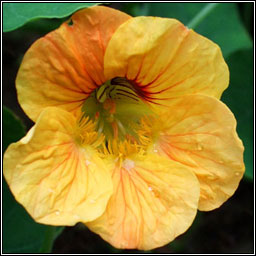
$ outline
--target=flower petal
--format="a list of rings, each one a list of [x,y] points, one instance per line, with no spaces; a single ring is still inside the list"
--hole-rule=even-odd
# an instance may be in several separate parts
[[[113,169],[112,176],[114,187],[114,192],[109,202],[106,210],[104,214],[93,222],[86,223],[91,230],[97,233],[104,239],[117,248],[136,248],[146,250],[165,245],[176,237],[186,231],[193,221],[197,211],[199,195],[199,184],[194,174],[185,167],[167,158],[152,154],[147,156],[141,156],[137,155],[125,160],[121,166],[116,165]]]
[[[189,95],[174,102],[169,111],[162,115],[162,121],[159,122],[160,135],[156,144],[156,149],[160,153],[165,153],[169,158],[179,162],[191,168],[195,173],[200,183],[200,193],[199,210],[208,211],[217,208],[233,195],[239,184],[244,172],[243,153],[244,149],[241,141],[238,137],[236,131],[236,121],[231,111],[223,103],[216,99],[211,97],[200,95]]]
[[[186,94],[201,93],[219,98],[229,83],[229,72],[219,47],[214,43],[206,38],[187,28],[177,20],[152,17],[137,17],[127,21],[119,27],[109,42],[104,59],[105,75],[108,80],[114,77],[125,77],[133,82],[144,98],[159,104],[169,105],[168,99]]]
[[[43,109],[48,106],[56,106],[75,113],[79,110],[89,93],[99,85],[106,81],[103,72],[103,58],[107,44],[112,35],[120,24],[131,17],[126,14],[113,9],[101,6],[96,6],[79,11],[73,15],[71,19],[73,25],[69,25],[68,22],[64,22],[61,27],[35,42],[30,48],[25,55],[19,70],[16,81],[16,85],[18,93],[18,99],[23,109],[30,118],[35,121],[38,116]]]
[[[76,123],[74,117],[69,113],[60,109],[51,107],[44,110],[39,117],[37,122],[24,138],[18,142],[10,145],[5,153],[3,165],[4,171],[4,175],[16,200],[24,206],[28,212],[36,221],[44,224],[57,225],[73,225],[80,221],[90,221],[100,216],[103,212],[112,193],[112,181],[103,161],[98,157],[96,152],[89,146],[80,149],[74,142],[74,130]]]

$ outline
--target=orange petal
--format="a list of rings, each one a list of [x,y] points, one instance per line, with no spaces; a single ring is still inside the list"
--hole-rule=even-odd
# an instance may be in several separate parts
[[[136,155],[123,161],[121,167],[118,163],[113,169],[112,176],[114,187],[114,192],[103,215],[91,223],[86,223],[91,230],[97,233],[104,239],[117,248],[136,248],[146,250],[162,246],[173,240],[173,239],[187,230],[193,221],[197,211],[199,195],[199,184],[194,174],[185,167],[165,157],[161,157],[157,155],[152,155],[144,156]]]
[[[150,101],[160,104],[169,105],[168,99],[187,94],[200,93],[213,96],[219,98],[229,83],[229,73],[228,68],[222,56],[221,50],[215,43],[187,28],[177,20],[152,17],[137,17],[127,21],[119,27],[111,39],[107,48],[104,60],[105,74],[106,78],[109,79],[117,76],[124,77],[131,81],[140,92],[142,96]]]
[[[201,95],[189,95],[174,102],[169,111],[162,115],[162,119],[159,123],[160,136],[155,146],[159,153],[165,153],[169,158],[181,163],[191,168],[196,175],[200,183],[200,193],[199,210],[208,211],[217,208],[230,197],[231,197],[237,188],[244,172],[243,153],[244,149],[241,141],[238,137],[236,131],[236,121],[233,115],[226,105],[214,98]]]
[[[39,117],[37,122],[24,138],[18,142],[10,145],[5,153],[3,165],[4,175],[16,200],[24,206],[28,212],[36,221],[44,224],[57,225],[73,225],[80,221],[90,221],[100,216],[103,212],[112,193],[112,181],[103,161],[98,157],[96,152],[89,145],[84,148],[79,148],[74,141],[74,130],[76,123],[72,114],[60,109],[51,107],[44,110]]]
[[[77,113],[90,92],[103,83],[105,79],[103,72],[103,58],[108,42],[112,35],[119,25],[131,17],[126,14],[113,9],[101,6],[98,6],[90,8],[84,9],[74,14],[71,19],[73,24],[68,26],[68,22],[63,23],[61,27],[35,42],[30,48],[25,55],[19,70],[16,81],[16,85],[18,93],[18,99],[23,109],[30,118],[35,121],[38,116],[43,109],[48,106],[56,106],[72,112]]]

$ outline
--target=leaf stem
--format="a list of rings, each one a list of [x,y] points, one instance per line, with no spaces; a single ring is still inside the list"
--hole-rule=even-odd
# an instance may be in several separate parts
[[[209,3],[193,18],[187,25],[188,28],[195,29],[203,20],[206,16],[212,12],[212,10],[216,8],[220,3]]]
[[[50,253],[52,249],[53,244],[55,237],[56,227],[54,226],[48,226],[46,229],[45,233],[45,237],[42,245],[40,249],[39,253]]]

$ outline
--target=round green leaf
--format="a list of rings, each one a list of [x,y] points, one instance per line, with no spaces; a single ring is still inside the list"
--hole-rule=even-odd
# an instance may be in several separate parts
[[[82,8],[90,7],[99,4],[97,3],[3,3],[3,32],[6,32],[14,30],[22,26],[29,21],[34,19],[41,18],[62,18],[68,16],[78,10]]]

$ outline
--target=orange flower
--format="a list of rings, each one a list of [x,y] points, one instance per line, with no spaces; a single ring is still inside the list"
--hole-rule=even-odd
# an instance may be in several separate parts
[[[132,17],[113,9],[98,6],[79,11],[72,16],[72,25],[65,23],[58,29],[35,42],[25,55],[17,76],[16,84],[20,104],[29,117],[37,123],[22,140],[9,146],[4,157],[4,175],[15,197],[37,222],[54,225],[73,225],[79,221],[85,223],[88,227],[114,246],[120,248],[136,248],[146,250],[165,245],[187,230],[194,220],[197,210],[207,211],[219,207],[234,193],[244,173],[243,146],[236,133],[236,122],[232,113],[219,99],[229,82],[229,72],[218,45],[188,29],[177,20],[151,17]]]

